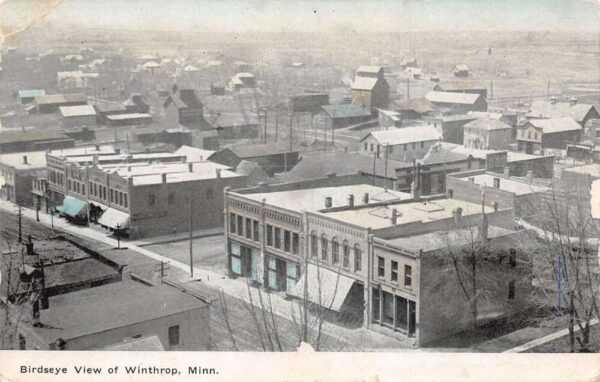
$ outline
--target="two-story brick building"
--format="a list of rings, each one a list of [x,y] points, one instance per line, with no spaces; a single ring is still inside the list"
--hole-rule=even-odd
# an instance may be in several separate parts
[[[364,327],[405,338],[417,345],[466,329],[470,322],[465,313],[469,306],[460,294],[442,295],[424,282],[434,279],[435,269],[429,262],[428,254],[445,250],[443,245],[434,246],[425,235],[441,235],[480,226],[484,210],[489,229],[485,235],[485,241],[521,235],[513,230],[513,208],[495,208],[453,199],[414,199],[412,195],[363,184],[348,186],[287,190],[285,185],[274,185],[234,191],[225,190],[225,220],[228,267],[232,276],[247,278],[272,290],[312,302],[346,317],[355,317]],[[525,279],[519,278],[518,286],[499,286],[497,298],[481,319],[489,319],[511,314],[522,307],[523,300],[515,301],[510,297],[531,285]],[[497,280],[506,280],[504,265],[496,270]],[[439,308],[428,306],[433,303],[445,306],[444,315],[436,315]]]

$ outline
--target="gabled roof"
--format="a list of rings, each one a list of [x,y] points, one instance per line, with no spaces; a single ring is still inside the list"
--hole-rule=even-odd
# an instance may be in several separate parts
[[[554,133],[568,131],[580,130],[583,128],[572,118],[555,118],[551,119],[533,119],[527,122],[537,128],[541,129],[544,134]]]
[[[590,104],[582,104],[578,103],[573,105],[567,102],[556,102],[554,103],[550,101],[536,101],[532,104],[530,112],[526,114],[526,117],[533,118],[562,118],[569,117],[578,122],[582,122],[590,111],[595,107]]]
[[[419,126],[415,127],[397,128],[388,130],[371,132],[361,139],[362,142],[364,140],[371,135],[380,145],[398,145],[416,142],[433,141],[441,139],[442,137],[441,133],[433,127],[429,126]]]
[[[478,101],[481,96],[479,94],[461,93],[447,92],[435,91],[431,91],[424,97],[429,101],[433,103],[461,104],[467,104],[471,105]]]
[[[513,129],[509,125],[496,119],[484,118],[479,118],[475,120],[468,123],[464,126],[466,128],[484,130],[488,131],[495,130],[508,130]]]
[[[351,87],[352,90],[362,90],[371,91],[375,86],[377,84],[378,78],[370,77],[365,77],[357,76],[354,81]]]
[[[413,111],[417,113],[422,114],[430,112],[434,110],[433,105],[425,98],[414,98],[409,100],[399,101],[395,102],[399,111]]]
[[[324,110],[328,117],[333,118],[346,118],[363,117],[367,117],[371,116],[370,111],[366,108],[359,105],[353,104],[336,104],[334,105],[326,105],[322,106],[323,111]]]
[[[59,108],[60,112],[63,117],[91,116],[96,116],[96,111],[92,105],[80,105],[78,106],[62,106]]]

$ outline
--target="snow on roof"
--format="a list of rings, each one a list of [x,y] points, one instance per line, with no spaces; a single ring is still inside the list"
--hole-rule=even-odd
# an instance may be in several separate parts
[[[372,90],[376,84],[378,80],[378,78],[367,77],[363,77],[357,76],[354,81],[351,87],[352,90]]]
[[[526,116],[530,118],[561,118],[570,117],[574,119],[578,122],[582,122],[586,116],[594,106],[590,104],[582,104],[578,103],[573,105],[567,102],[536,101],[532,104],[530,112]]]
[[[76,106],[60,106],[60,112],[63,117],[89,116],[96,116],[96,111],[92,105],[80,105]]]

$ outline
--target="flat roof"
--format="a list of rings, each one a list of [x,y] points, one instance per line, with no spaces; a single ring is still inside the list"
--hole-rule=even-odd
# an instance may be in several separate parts
[[[469,183],[469,178],[473,178],[475,184],[487,187],[494,188],[494,179],[496,178],[500,179],[500,190],[511,192],[517,195],[524,195],[533,193],[549,191],[551,188],[538,185],[536,185],[522,181],[491,174],[482,174],[460,178]]]
[[[453,249],[457,246],[469,245],[476,237],[478,227],[467,228],[447,231],[436,231],[430,233],[386,240],[385,241],[396,247],[414,252],[422,251],[427,252],[450,247],[449,248]],[[495,226],[488,226],[488,239],[501,237],[515,233],[515,231]]]
[[[480,94],[464,93],[447,92],[435,91],[431,91],[424,97],[428,100],[433,103],[438,103],[461,104],[473,104],[480,98]]]
[[[562,171],[573,172],[581,174],[588,174],[595,177],[600,177],[600,164],[587,164],[589,165],[584,165],[567,168],[563,168]]]
[[[413,202],[398,204],[391,204],[382,207],[364,208],[333,212],[322,212],[328,217],[367,228],[379,229],[393,226],[391,225],[391,217],[392,209],[396,209],[398,213],[396,225],[401,225],[409,223],[422,221],[427,222],[449,218],[453,216],[453,209],[462,208],[462,216],[479,214],[482,210],[481,205],[453,199],[437,199],[439,200]],[[486,212],[492,212],[493,208],[485,206]]]
[[[123,281],[51,297],[49,301],[49,309],[40,310],[40,321],[43,326],[31,329],[48,343],[60,338],[65,340],[115,329],[130,325],[205,307],[205,303],[175,288],[162,284],[154,286],[147,286],[134,281]]]
[[[85,94],[77,93],[72,94],[47,94],[40,96],[36,96],[35,100],[37,104],[50,104],[73,103],[87,103],[87,98]]]
[[[286,191],[243,194],[244,198],[245,197],[259,202],[266,198],[266,203],[273,206],[295,211],[317,211],[325,209],[325,197],[332,197],[332,208],[346,206],[348,205],[348,195],[354,195],[354,205],[357,206],[365,205],[363,198],[364,194],[369,193],[369,204],[379,203],[383,201],[394,200],[404,200],[412,198],[411,194],[389,190],[386,192],[384,188],[374,186],[366,184],[361,184],[357,185],[353,185],[334,187],[325,187]]]
[[[20,98],[33,98],[33,97],[45,95],[45,91],[42,89],[29,89],[27,90],[20,90],[19,89],[18,94]]]
[[[362,106],[357,105],[353,104],[334,104],[330,105],[326,105],[320,106],[330,118],[343,118],[366,117],[370,117],[371,115],[370,110]]]
[[[85,155],[89,155],[90,159],[92,154],[115,154],[115,148],[111,145],[99,145],[98,147],[94,146],[89,146],[81,147],[50,150],[49,153],[54,156],[61,157],[73,157]]]
[[[216,171],[217,167],[211,167],[209,168],[203,168],[196,170],[193,172],[178,172],[166,173],[166,183],[175,183],[193,181],[212,179],[217,179]],[[133,175],[133,186],[158,184],[162,184],[162,174],[152,174],[148,175]],[[220,173],[221,178],[228,178],[243,177],[241,175],[229,170],[222,169]]]
[[[435,141],[442,139],[442,135],[436,128],[429,126],[416,126],[414,127],[409,127],[393,128],[388,130],[376,131],[371,132],[361,139],[361,141],[371,135],[376,141],[382,145],[398,145],[416,142]]]
[[[46,151],[36,151],[32,152],[24,152],[4,154],[0,154],[0,164],[6,165],[14,168],[20,170],[33,170],[42,169],[46,167]],[[25,155],[27,158],[27,163],[25,163],[24,159]]]

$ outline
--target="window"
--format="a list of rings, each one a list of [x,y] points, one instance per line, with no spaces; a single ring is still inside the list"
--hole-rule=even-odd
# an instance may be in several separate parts
[[[179,325],[175,325],[177,326],[172,326],[168,328],[168,334],[169,346],[175,346],[179,345],[180,335],[179,328],[180,330]]]
[[[284,230],[284,251],[286,252],[290,252],[291,250],[291,235],[290,231],[286,230]]]
[[[383,315],[382,320],[384,324],[392,325],[394,321],[394,295],[390,293],[384,291],[382,294],[383,300]]]
[[[237,218],[237,233],[239,236],[243,236],[243,217],[238,215]]]
[[[412,149],[415,150],[416,148],[416,142],[412,142]]]
[[[253,240],[255,241],[259,241],[259,222],[255,220],[253,222]]]
[[[273,231],[272,233],[273,228],[271,225],[267,225],[267,230],[266,235],[267,233],[267,237],[266,241],[267,241],[266,245],[269,246],[273,246]]]
[[[151,194],[149,194],[148,197],[148,204],[149,206],[153,206],[155,203],[155,195]]]
[[[118,204],[121,205],[123,204],[123,193],[119,191],[118,194]]]
[[[294,254],[298,254],[299,250],[299,234],[297,233],[292,233],[292,253]]]
[[[362,265],[362,252],[360,247],[357,243],[354,247],[354,271],[357,272],[361,271]]]
[[[537,133],[534,133],[534,139],[537,139],[538,138]]]
[[[528,132],[528,139],[532,138],[531,137],[531,132]]]
[[[378,264],[378,277],[385,277],[385,259],[382,257],[377,256]]]
[[[213,190],[212,188],[208,188],[206,191],[206,198],[209,199],[213,199]]]
[[[326,261],[328,257],[328,242],[327,237],[324,233],[321,237],[321,259],[324,261]]]
[[[454,198],[453,197],[453,190],[451,189],[450,188],[447,192],[449,200],[450,199]]]
[[[114,197],[114,190],[112,189],[109,190],[110,202],[113,203],[115,198]]]
[[[344,241],[343,244],[343,251],[342,264],[343,268],[348,269],[349,269],[350,265],[350,249],[349,245],[347,241]]]
[[[391,262],[391,281],[397,283],[398,281],[398,262],[393,260]]]
[[[509,300],[513,300],[515,297],[515,280],[511,280],[509,283],[508,288],[508,298]]]
[[[72,188],[72,184],[70,178],[68,181],[68,190],[70,191]]]
[[[411,287],[412,285],[412,267],[409,265],[405,265],[404,268],[404,286],[407,287]]]
[[[252,237],[252,220],[248,218],[246,218],[245,221],[245,237],[249,239],[253,238]]]
[[[467,164],[469,170],[470,169],[472,168],[472,164],[471,159],[469,156]]]
[[[333,237],[331,242],[332,246],[332,263],[334,264],[338,264],[339,262],[339,244],[337,238]]]
[[[236,223],[236,216],[234,213],[230,213],[229,216],[229,232],[232,233],[236,233],[236,228],[237,230]]]
[[[318,238],[315,232],[313,231],[311,234],[311,255],[312,257],[316,257],[318,252]]]
[[[275,233],[274,236],[275,241],[274,246],[275,248],[280,249],[281,247],[281,229],[276,227],[274,230]]]
[[[373,152],[374,150],[374,145],[372,144],[370,144],[370,151]]]
[[[408,146],[409,145],[405,144],[403,146],[403,151],[407,151]]]
[[[81,194],[84,195],[85,195],[85,184],[82,183],[81,186]]]
[[[364,150],[367,151],[368,151],[368,143],[364,143]]]
[[[128,195],[126,194],[124,194],[124,207],[127,208],[128,206]]]
[[[175,195],[172,191],[171,193],[169,193],[167,198],[168,200],[168,204],[171,205],[175,204]]]

